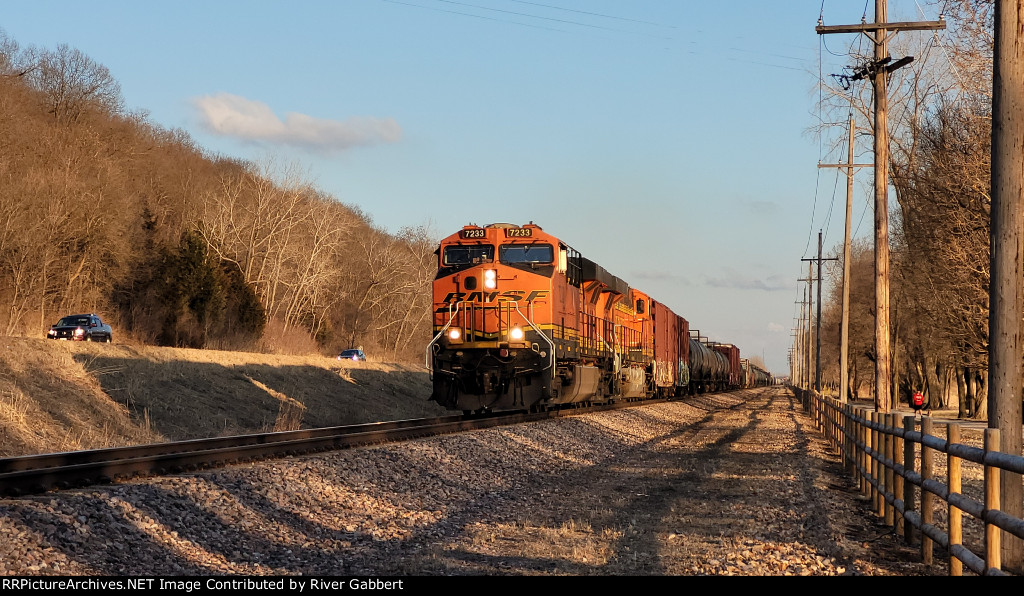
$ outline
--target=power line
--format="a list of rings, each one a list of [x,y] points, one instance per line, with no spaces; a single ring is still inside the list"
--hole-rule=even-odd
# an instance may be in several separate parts
[[[571,9],[522,0],[511,0],[514,2],[568,12],[619,20],[675,29],[675,25],[669,25],[624,17],[603,14]]]
[[[528,27],[565,33],[570,33],[567,30],[526,23],[504,19],[495,18],[482,15],[446,9],[435,7],[425,6],[399,0],[379,0],[385,2],[440,12],[470,17],[497,22],[513,24]]]
[[[455,0],[435,0],[444,3],[506,14],[572,25],[623,33],[627,33],[652,37],[669,40],[674,39],[671,37],[664,37],[638,32],[619,29],[581,22],[542,16],[538,15],[482,6]]]

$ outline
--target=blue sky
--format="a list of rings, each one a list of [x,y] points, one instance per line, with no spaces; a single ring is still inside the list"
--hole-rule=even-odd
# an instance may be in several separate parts
[[[817,161],[838,162],[808,130],[817,123],[817,73],[835,73],[849,61],[822,49],[814,27],[823,12],[826,24],[859,23],[865,3],[812,0],[708,2],[681,0],[321,0],[94,2],[41,0],[0,5],[0,27],[23,46],[71,45],[108,67],[120,84],[129,109],[146,111],[159,126],[185,129],[205,149],[231,156],[299,165],[319,188],[362,210],[388,231],[429,224],[440,238],[470,223],[535,222],[624,280],[666,303],[712,340],[738,344],[744,356],[762,355],[772,371],[785,374],[800,283],[819,228],[825,229],[827,250],[842,241],[844,186],[834,170],[818,174]],[[915,18],[915,3],[891,0],[890,17]],[[870,173],[863,173],[855,202],[855,221],[863,213]],[[828,36],[828,49],[842,55],[851,36]],[[859,234],[869,234],[870,212]],[[828,137],[843,137],[838,127]]]

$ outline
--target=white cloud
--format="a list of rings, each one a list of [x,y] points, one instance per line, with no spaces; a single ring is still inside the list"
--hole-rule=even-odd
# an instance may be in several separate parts
[[[747,290],[761,290],[772,292],[789,290],[792,286],[788,279],[779,275],[770,275],[764,278],[745,276],[730,268],[726,268],[723,275],[717,277],[705,276],[706,284],[712,287]]]
[[[643,270],[639,271],[632,271],[629,277],[641,280],[649,280],[666,281],[679,282],[685,285],[690,285],[688,279],[679,274],[665,270]]]
[[[756,200],[754,201],[749,201],[745,204],[751,213],[759,217],[773,216],[780,212],[779,204],[773,202]]]
[[[199,111],[204,126],[215,134],[237,138],[245,141],[283,144],[321,151],[341,151],[354,147],[397,142],[401,137],[401,128],[395,120],[388,118],[357,117],[342,121],[316,118],[300,113],[287,113],[282,121],[267,104],[226,93],[194,98],[193,103]]]
[[[768,331],[776,333],[784,331],[784,326],[778,323],[770,322],[767,327]]]

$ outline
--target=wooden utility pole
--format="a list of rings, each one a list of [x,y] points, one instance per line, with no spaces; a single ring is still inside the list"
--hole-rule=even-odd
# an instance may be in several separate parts
[[[795,378],[795,348],[790,348],[788,352],[788,356],[790,365],[790,369],[789,382],[792,383]],[[795,335],[794,337],[794,343],[795,341]]]
[[[874,164],[854,164],[855,150],[855,121],[851,112],[849,123],[848,160],[846,164],[819,164],[819,168],[837,167],[846,169],[847,183],[845,227],[843,257],[843,281],[842,311],[840,349],[840,402],[846,402],[849,394],[849,328],[850,306],[851,268],[852,251],[851,244],[852,201],[854,182],[854,169],[858,167],[870,167]]]
[[[818,281],[817,292],[817,309],[815,325],[815,347],[814,389],[820,393],[821,387],[820,342],[821,311],[822,297],[821,299],[822,285],[822,273],[821,269],[822,261],[833,261],[837,258],[822,258],[822,232],[819,230],[818,241],[818,249],[817,258],[801,259],[809,262],[809,282]],[[810,262],[817,262],[817,277],[813,278],[810,272]]]
[[[888,39],[898,31],[945,29],[945,21],[912,23],[908,22],[887,23],[887,0],[875,0],[875,23],[846,26],[825,26],[821,24],[815,30],[820,34],[843,33],[862,33],[874,43],[874,61],[866,65],[854,79],[871,77],[874,88],[874,138],[875,258],[875,407],[878,412],[888,413],[892,405],[890,387],[891,365],[889,331],[889,316],[890,312],[889,289],[888,181],[887,79],[890,73],[910,62],[905,58],[891,64],[888,52]]]
[[[874,179],[875,271],[875,310],[876,316],[875,357],[876,410],[884,413],[890,411],[892,404],[890,392],[890,366],[889,315],[890,307],[889,276],[888,195],[888,162],[887,95],[887,74],[884,69],[876,68],[873,81],[875,114],[874,131],[875,175]],[[887,43],[888,37],[884,30],[878,30],[874,56],[876,65],[888,55]],[[887,19],[887,0],[875,0],[876,23],[885,23]]]
[[[815,391],[821,393],[821,365],[820,361],[821,357],[821,315],[822,293],[823,280],[821,268],[822,264],[822,232],[819,230],[818,241],[817,274],[818,285],[817,294],[815,338],[816,343],[815,352]]]
[[[999,429],[1000,451],[1020,456],[1022,448],[1022,345],[1022,319],[1024,315],[1024,245],[1024,214],[1021,209],[1024,198],[1024,28],[1024,0],[995,0],[995,11],[991,175],[991,262],[989,332],[989,392],[988,397],[989,427]],[[1003,511],[1015,517],[1024,517],[1024,490],[1020,474],[1003,471],[1000,484]],[[1007,531],[1002,533],[1002,559],[1007,568],[1017,572],[1024,571],[1024,544]]]
[[[791,382],[795,387],[802,388],[802,339],[803,323],[802,319],[803,309],[801,305],[800,315],[797,320],[797,327],[794,331],[793,335],[794,339],[794,347],[791,354],[792,360],[791,365],[792,369]],[[796,304],[802,304],[800,301]]]
[[[806,369],[806,387],[808,390],[812,388],[811,364],[812,360],[812,328],[811,324],[812,318],[811,314],[813,306],[813,287],[814,281],[811,263],[808,263],[809,272],[808,273],[808,282],[806,303],[807,307],[806,322],[807,320],[806,337]]]
[[[811,389],[810,364],[811,357],[810,346],[810,310],[811,306],[810,289],[810,284],[813,280],[809,272],[808,278],[797,280],[801,282],[809,282],[805,288],[804,299],[795,303],[800,305],[796,345],[796,352],[797,386],[803,389]],[[805,315],[805,307],[807,312]]]

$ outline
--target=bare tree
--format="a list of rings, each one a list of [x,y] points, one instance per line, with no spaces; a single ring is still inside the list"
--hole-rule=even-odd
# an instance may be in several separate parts
[[[120,113],[123,106],[120,86],[106,67],[96,62],[77,49],[61,44],[54,51],[44,50],[35,52],[34,65],[28,75],[30,81],[44,94],[48,110],[59,122],[76,122],[88,108],[99,108],[110,114]]]

